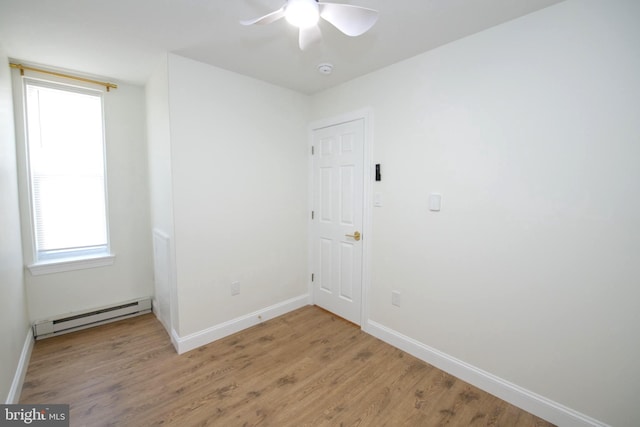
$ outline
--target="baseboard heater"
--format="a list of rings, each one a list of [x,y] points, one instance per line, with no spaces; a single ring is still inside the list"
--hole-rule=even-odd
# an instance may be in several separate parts
[[[54,319],[50,319],[36,322],[33,326],[33,331],[35,339],[41,339],[92,327],[120,320],[151,312],[152,304],[150,298],[145,298],[99,309],[91,311],[75,313],[68,316]]]

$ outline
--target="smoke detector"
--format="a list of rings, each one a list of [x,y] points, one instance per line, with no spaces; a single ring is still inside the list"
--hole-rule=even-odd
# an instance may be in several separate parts
[[[322,74],[326,75],[330,75],[331,74],[333,69],[333,65],[329,63],[322,63],[317,66],[318,71]]]

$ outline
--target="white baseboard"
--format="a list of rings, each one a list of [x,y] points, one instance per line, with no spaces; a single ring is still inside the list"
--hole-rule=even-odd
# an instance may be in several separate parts
[[[34,344],[34,338],[32,329],[30,327],[27,332],[25,340],[12,383],[5,404],[17,404],[19,401],[21,393],[28,367],[29,362]]]
[[[369,320],[362,328],[365,332],[424,361],[505,401],[559,426],[566,427],[610,427],[608,425],[514,384],[401,334],[374,321]],[[171,330],[171,340],[177,352],[181,354],[256,325],[264,321],[280,316],[309,304],[309,295],[303,295],[231,320],[183,337],[178,336],[175,330]]]
[[[289,312],[305,306],[309,304],[309,296],[305,294],[248,314],[183,337],[178,336],[175,330],[172,330],[171,339],[179,355],[245,329],[256,325],[264,321],[280,316]]]
[[[558,403],[532,392],[464,362],[386,327],[376,322],[369,320],[363,330],[379,339],[416,357],[511,404],[531,413],[556,425],[564,427],[608,427],[606,424],[564,406]]]
[[[178,354],[182,354],[187,350],[180,351],[180,346],[179,341],[180,339],[175,329],[171,328],[170,339],[171,337],[171,342],[174,348]]]
[[[156,298],[152,298],[152,311],[156,318],[162,325],[169,336],[171,340],[173,346],[178,352],[178,342],[175,340],[178,336],[176,332],[171,325],[166,323],[160,314],[158,310],[158,303]]]

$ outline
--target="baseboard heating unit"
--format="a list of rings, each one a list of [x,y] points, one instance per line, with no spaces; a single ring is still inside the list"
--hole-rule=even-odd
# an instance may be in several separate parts
[[[45,320],[34,323],[33,328],[34,338],[41,339],[92,327],[144,314],[151,312],[152,304],[150,298],[145,298],[90,311],[75,313],[59,318]]]

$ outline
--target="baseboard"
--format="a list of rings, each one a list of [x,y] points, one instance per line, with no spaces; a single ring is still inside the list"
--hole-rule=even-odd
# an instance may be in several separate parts
[[[17,404],[19,401],[30,358],[34,344],[34,338],[32,329],[28,328],[27,334],[25,340],[21,353],[13,380],[5,404]]]
[[[178,354],[184,353],[187,350],[180,351],[180,346],[179,342],[180,338],[175,329],[171,328],[170,339],[171,337],[171,342],[174,348]]]
[[[387,343],[404,351],[501,399],[556,425],[564,427],[610,427],[601,422],[507,381],[406,336],[399,333],[376,322],[369,320],[364,327],[364,331]]]
[[[181,354],[256,325],[264,321],[280,316],[289,312],[305,306],[309,304],[309,297],[305,294],[248,314],[183,337],[178,336],[174,329],[172,332],[172,341],[177,352]]]

